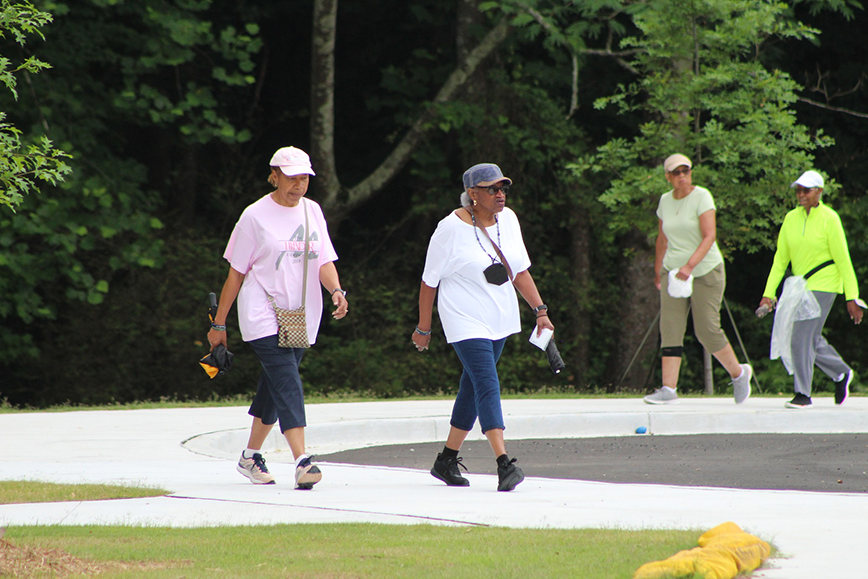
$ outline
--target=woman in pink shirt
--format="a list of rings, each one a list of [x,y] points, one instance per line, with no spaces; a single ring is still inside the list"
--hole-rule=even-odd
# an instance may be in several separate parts
[[[225,321],[237,297],[241,338],[253,348],[262,366],[257,392],[249,410],[253,422],[247,447],[242,453],[237,469],[255,484],[274,484],[275,480],[266,467],[260,449],[277,421],[296,460],[295,488],[308,489],[321,480],[322,473],[305,452],[304,428],[306,424],[303,389],[298,367],[306,349],[279,347],[278,342],[278,324],[269,296],[279,308],[296,309],[305,304],[308,343],[315,344],[323,307],[321,285],[328,291],[335,309],[333,317],[340,320],[347,314],[348,304],[334,264],[337,258],[321,208],[317,203],[305,198],[311,176],[315,175],[308,155],[294,146],[278,149],[271,161],[271,172],[268,182],[276,189],[245,209],[233,231],[223,257],[230,263],[229,274],[221,292],[217,313],[207,336],[212,348],[227,341]]]

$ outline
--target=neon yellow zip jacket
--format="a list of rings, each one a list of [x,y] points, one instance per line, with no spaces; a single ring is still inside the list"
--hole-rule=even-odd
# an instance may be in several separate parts
[[[780,230],[774,260],[763,295],[765,297],[774,298],[789,263],[794,275],[804,275],[820,264],[833,259],[834,263],[811,275],[807,282],[808,290],[835,293],[844,293],[847,301],[859,298],[858,285],[850,257],[846,238],[838,213],[821,202],[808,213],[801,205],[788,213],[785,218]]]

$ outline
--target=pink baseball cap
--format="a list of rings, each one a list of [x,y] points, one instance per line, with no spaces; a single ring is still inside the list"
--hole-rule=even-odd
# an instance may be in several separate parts
[[[280,168],[284,175],[289,176],[304,174],[315,176],[308,154],[298,148],[290,146],[281,148],[275,152],[270,162],[270,166]]]

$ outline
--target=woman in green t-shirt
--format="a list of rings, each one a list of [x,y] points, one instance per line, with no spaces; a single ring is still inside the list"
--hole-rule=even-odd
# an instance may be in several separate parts
[[[660,324],[662,355],[662,387],[643,399],[648,404],[678,403],[677,389],[688,311],[692,311],[694,329],[698,340],[723,366],[731,376],[735,403],[741,403],[749,397],[752,368],[747,364],[740,364],[725,334],[720,327],[720,307],[725,286],[725,271],[722,257],[716,242],[716,212],[713,198],[708,190],[692,184],[692,162],[683,154],[674,154],[664,161],[665,176],[673,189],[661,197],[657,210],[658,222],[655,263],[655,285],[660,291],[661,307]]]

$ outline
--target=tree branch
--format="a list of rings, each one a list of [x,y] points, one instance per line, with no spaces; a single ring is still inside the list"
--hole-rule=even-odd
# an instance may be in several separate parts
[[[404,167],[418,147],[424,137],[431,129],[430,122],[436,115],[437,105],[450,101],[473,74],[485,58],[489,56],[506,37],[510,29],[506,21],[502,19],[456,68],[445,82],[436,96],[385,160],[364,180],[349,190],[347,202],[342,207],[333,201],[331,208],[347,211],[361,204],[387,184]]]
[[[612,57],[621,66],[630,72],[635,75],[639,75],[639,71],[632,66],[621,57],[630,56],[642,52],[639,50],[613,51],[609,48],[605,49],[592,49],[586,48],[580,50],[580,54],[585,54]]]
[[[310,156],[318,176],[311,184],[325,208],[336,205],[341,187],[337,174],[334,149],[334,99],[335,49],[337,10],[338,0],[315,0],[314,5],[311,60],[311,81]]]
[[[824,104],[802,97],[797,97],[798,101],[829,110],[839,112],[862,118],[868,118],[868,113],[862,113],[839,107],[835,107],[830,105]]]
[[[573,64],[572,87],[572,94],[570,108],[567,119],[578,109],[578,63],[577,54],[585,54],[610,57],[614,57],[617,63],[634,74],[639,75],[638,71],[626,62],[622,57],[633,55],[640,52],[638,49],[614,52],[611,50],[612,30],[610,26],[605,49],[592,49],[584,48],[577,51],[567,44],[563,43],[570,54]],[[522,9],[532,16],[537,23],[553,37],[562,36],[540,13],[531,7],[522,5]]]

